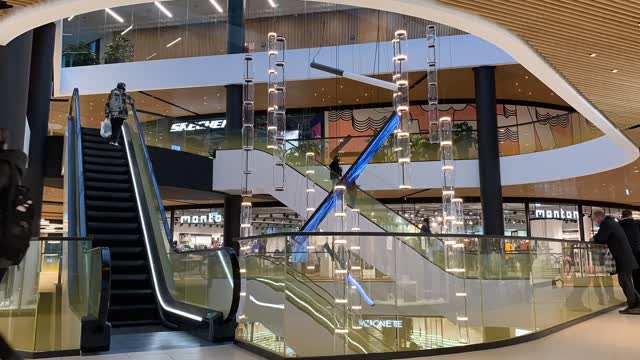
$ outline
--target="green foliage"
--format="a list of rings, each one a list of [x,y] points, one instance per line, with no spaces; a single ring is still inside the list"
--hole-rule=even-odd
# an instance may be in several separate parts
[[[107,45],[105,53],[105,64],[128,62],[132,60],[134,55],[134,47],[130,40],[123,36],[119,35],[115,35],[112,42]]]
[[[80,42],[76,45],[68,45],[64,50],[63,54],[65,58],[65,62],[68,62],[67,66],[71,67],[93,65],[98,64],[98,59],[96,55],[90,48],[89,44],[84,42]]]

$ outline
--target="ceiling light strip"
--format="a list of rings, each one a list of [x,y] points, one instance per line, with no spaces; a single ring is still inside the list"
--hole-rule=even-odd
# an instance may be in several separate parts
[[[180,37],[176,39],[170,43],[165,46],[168,48],[172,46],[182,40],[182,38]]]
[[[131,30],[133,29],[133,25],[131,25],[120,34],[121,36],[126,34],[127,33]]]
[[[173,14],[163,5],[159,2],[158,1],[154,1],[154,3],[167,17],[172,18],[173,18]]]
[[[121,23],[124,23],[124,19],[112,10],[108,8],[106,8],[105,11],[114,18]]]
[[[216,0],[210,0],[211,3],[215,8],[218,12],[223,13],[223,9],[218,3]]]

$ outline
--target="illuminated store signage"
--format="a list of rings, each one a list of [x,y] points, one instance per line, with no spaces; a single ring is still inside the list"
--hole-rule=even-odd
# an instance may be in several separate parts
[[[193,131],[197,130],[212,129],[218,130],[219,129],[224,129],[226,125],[226,119],[220,120],[210,120],[194,122],[187,122],[175,123],[171,125],[170,132]]]
[[[368,327],[385,328],[402,328],[403,326],[403,321],[401,320],[359,320],[359,325],[366,328]]]
[[[535,210],[535,217],[543,219],[555,219],[566,220],[568,219],[577,220],[579,217],[578,211],[566,211],[563,209],[558,210]]]
[[[180,218],[180,224],[214,224],[221,223],[223,220],[222,215],[218,212],[212,212],[207,215],[182,216]]]

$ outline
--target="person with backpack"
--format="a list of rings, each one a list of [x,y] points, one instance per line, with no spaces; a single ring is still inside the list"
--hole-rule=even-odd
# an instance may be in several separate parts
[[[24,257],[27,251],[32,232],[33,214],[31,207],[32,203],[28,189],[20,184],[27,161],[27,156],[21,151],[8,149],[9,132],[5,129],[0,129],[0,282],[8,271],[9,266],[18,265]],[[17,360],[22,359],[0,335],[0,359]]]
[[[122,124],[128,119],[128,105],[133,103],[133,98],[126,93],[126,84],[120,81],[115,89],[112,90],[107,100],[105,107],[105,119],[109,119],[111,126],[110,144],[118,147]]]

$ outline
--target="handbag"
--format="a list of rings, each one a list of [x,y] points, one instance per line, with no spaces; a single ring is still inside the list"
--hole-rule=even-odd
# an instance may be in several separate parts
[[[105,118],[101,124],[101,128],[100,133],[101,137],[106,138],[107,138],[111,137],[112,133],[112,127],[111,122],[109,118]]]

